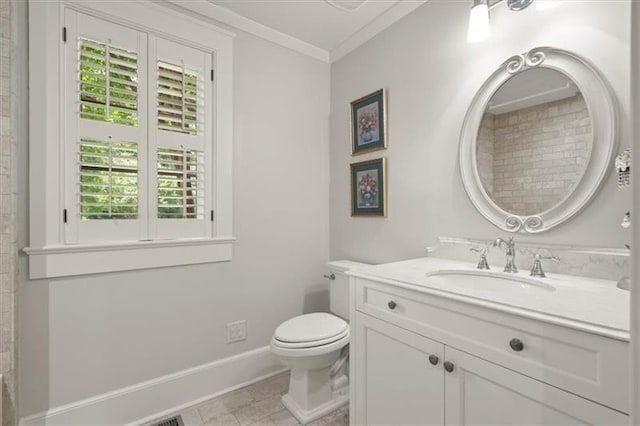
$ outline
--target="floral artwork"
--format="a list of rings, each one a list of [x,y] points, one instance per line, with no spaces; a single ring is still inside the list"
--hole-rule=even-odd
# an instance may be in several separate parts
[[[378,177],[377,171],[364,171],[360,172],[357,172],[356,176],[358,185],[357,200],[357,208],[377,208],[379,204],[377,187]]]
[[[378,122],[378,101],[362,108],[357,111],[357,135],[358,139],[357,142],[358,146],[363,146],[372,143],[378,142],[380,138]]]
[[[386,216],[385,192],[386,172],[386,158],[379,159],[351,164],[351,186],[352,208],[352,216]]]
[[[351,103],[352,127],[352,154],[357,154],[386,148],[385,98],[386,94],[384,88],[357,100]]]

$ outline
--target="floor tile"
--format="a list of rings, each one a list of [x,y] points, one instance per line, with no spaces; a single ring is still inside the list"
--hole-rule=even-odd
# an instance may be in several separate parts
[[[268,416],[276,413],[285,408],[281,402],[281,398],[279,394],[268,399],[265,399],[261,401],[257,401],[240,409],[233,413],[239,421],[241,426],[249,425]]]
[[[288,410],[281,404],[281,397],[288,391],[289,373],[287,372],[261,381],[186,409],[180,413],[186,426],[299,426],[298,422]],[[313,422],[308,426],[349,426],[349,410],[347,405]]]
[[[349,426],[349,409],[347,405],[309,424],[308,426]]]
[[[276,395],[284,395],[288,390],[289,380],[290,376],[289,373],[284,373],[269,379],[252,384],[245,388],[251,395],[255,401],[267,399]]]
[[[236,418],[233,414],[225,414],[209,419],[205,425],[206,426],[240,426],[240,424]]]
[[[187,410],[180,413],[182,419],[185,426],[199,426],[203,425],[202,419],[197,409],[193,408]]]
[[[287,409],[283,409],[262,419],[261,419],[256,422],[251,424],[250,426],[298,426],[301,424],[295,418]]]
[[[227,414],[231,414],[241,408],[249,405],[253,403],[253,399],[248,391],[241,389],[211,400],[202,404],[198,408],[199,413],[205,423],[209,422],[212,419]]]

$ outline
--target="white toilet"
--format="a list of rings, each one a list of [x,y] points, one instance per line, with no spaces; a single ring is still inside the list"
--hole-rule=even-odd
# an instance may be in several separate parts
[[[348,345],[350,337],[349,326],[349,278],[344,272],[365,264],[349,261],[328,262],[329,277],[330,313],[311,313],[292,318],[282,323],[275,331],[271,341],[271,349],[291,371],[289,390],[282,398],[282,402],[287,408],[303,425],[321,417],[348,403],[349,398],[348,363]]]

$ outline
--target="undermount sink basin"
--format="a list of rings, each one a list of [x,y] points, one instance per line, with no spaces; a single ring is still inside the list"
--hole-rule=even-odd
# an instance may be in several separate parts
[[[556,291],[553,286],[538,279],[528,277],[520,275],[482,270],[440,270],[425,274],[430,281],[435,282],[441,285],[449,286],[482,287],[486,289],[504,290],[506,286],[517,287],[528,290]]]

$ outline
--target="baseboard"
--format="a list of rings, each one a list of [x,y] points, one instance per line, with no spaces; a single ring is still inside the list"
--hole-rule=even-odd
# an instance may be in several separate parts
[[[282,365],[267,346],[261,348],[174,373],[73,403],[51,409],[45,412],[20,419],[20,426],[43,425],[90,425],[94,424],[131,425],[143,424],[151,420],[179,411],[184,408],[261,379],[278,373],[283,370]]]

